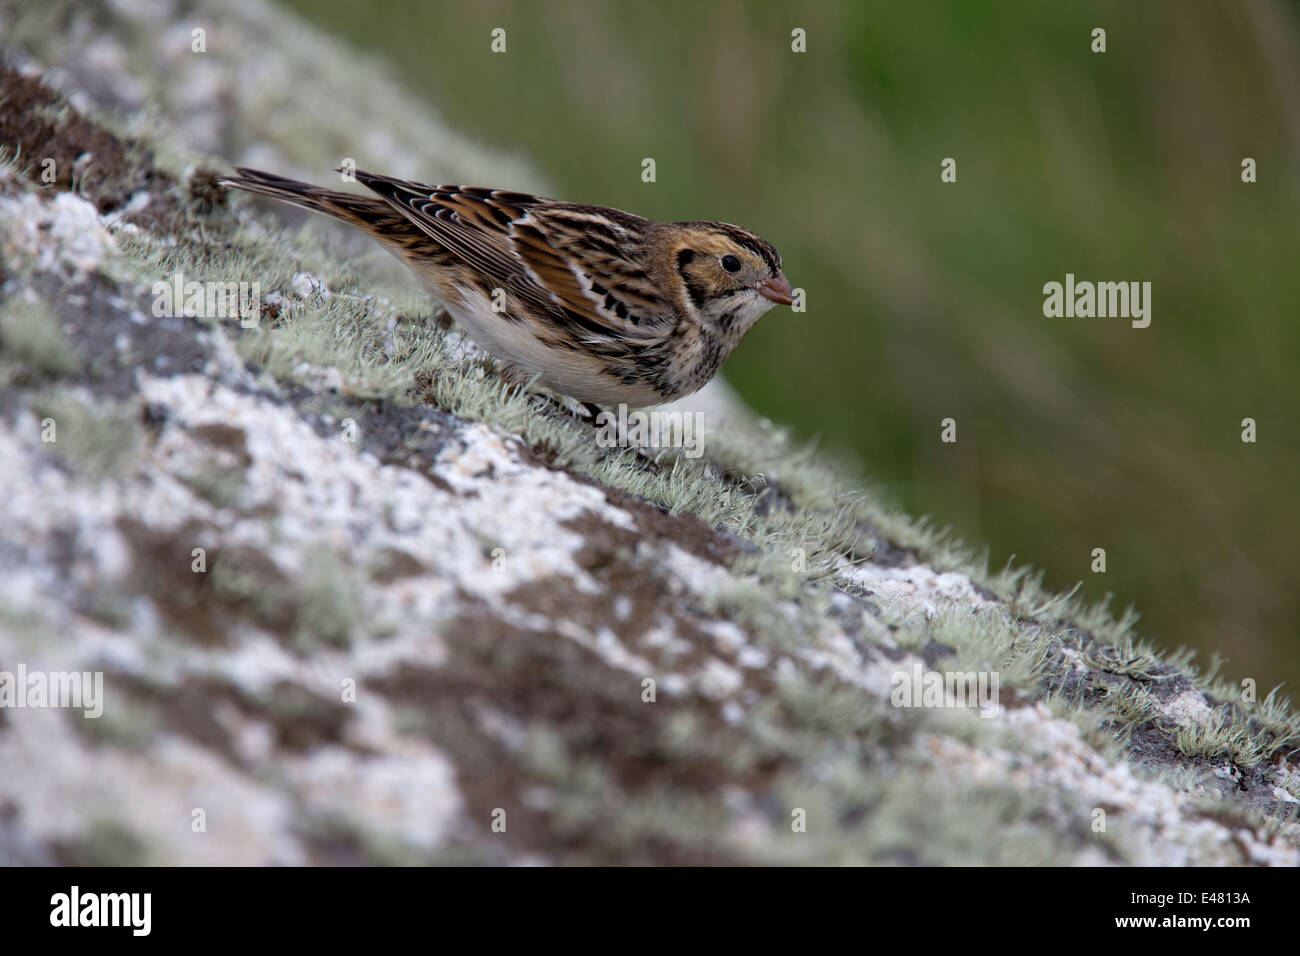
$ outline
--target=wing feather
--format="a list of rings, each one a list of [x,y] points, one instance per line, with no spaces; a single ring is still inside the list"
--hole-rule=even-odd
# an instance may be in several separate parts
[[[468,186],[431,186],[358,171],[356,178],[386,200],[433,240],[489,281],[513,291],[539,314],[582,340],[648,340],[675,321],[670,305],[636,259],[649,221],[626,213],[583,204],[559,202],[510,191]]]

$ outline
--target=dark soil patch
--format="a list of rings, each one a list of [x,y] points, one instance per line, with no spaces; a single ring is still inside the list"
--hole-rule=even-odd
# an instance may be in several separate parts
[[[120,400],[137,395],[136,371],[141,369],[156,377],[203,372],[212,350],[204,339],[205,331],[196,319],[181,317],[152,317],[152,301],[147,295],[124,288],[111,278],[97,272],[70,283],[49,273],[32,276],[31,285],[48,302],[59,322],[60,328],[78,354],[82,365],[66,379],[89,387],[98,395]],[[148,317],[145,323],[138,321],[140,316]]]
[[[245,431],[241,428],[220,423],[212,423],[194,427],[190,431],[191,435],[219,450],[229,453],[241,468],[246,469],[252,464],[252,459],[247,449],[247,436]]]
[[[296,586],[264,553],[250,547],[219,547],[216,527],[192,519],[176,529],[156,529],[134,519],[122,518],[117,526],[131,549],[135,579],[173,629],[203,645],[227,646],[231,631],[242,621],[268,631],[291,648],[299,610]],[[204,548],[205,571],[193,571],[195,548]]]
[[[423,576],[430,572],[429,567],[408,552],[394,547],[386,547],[377,553],[370,569],[370,577],[380,584],[388,584],[405,578]]]
[[[0,65],[0,144],[24,158],[26,175],[39,187],[61,191],[74,191],[95,205],[101,214],[123,207],[138,192],[147,192],[152,199],[146,207],[127,216],[127,220],[157,232],[174,221],[176,201],[176,180],[153,165],[148,151],[135,141],[121,139],[80,115],[55,91],[43,85],[40,80]]]
[[[671,512],[642,498],[617,489],[605,488],[592,482],[593,486],[600,487],[611,504],[631,513],[636,520],[641,540],[667,539],[700,559],[726,567],[744,550],[756,550],[753,544],[724,531],[712,528],[694,515]]]
[[[507,840],[516,850],[609,863],[610,838],[628,801],[640,793],[654,791],[714,800],[723,785],[762,786],[780,768],[756,765],[748,774],[729,773],[717,757],[676,750],[667,732],[670,717],[689,710],[707,730],[712,746],[723,753],[745,745],[745,732],[718,719],[711,704],[694,698],[643,703],[639,676],[610,667],[599,655],[560,635],[522,630],[502,621],[486,607],[481,614],[462,616],[443,634],[452,656],[445,665],[429,669],[405,664],[389,676],[369,680],[368,687],[417,715],[423,732],[453,756],[468,818],[486,830],[495,807],[508,810]],[[513,723],[553,740],[559,765],[548,772],[485,731],[480,715],[486,710],[508,717]],[[722,864],[738,862],[722,849],[658,839],[621,849],[618,862]],[[564,815],[567,786],[565,765],[598,764],[609,777],[608,790],[596,798],[584,817],[557,822]],[[527,790],[555,788],[555,807],[532,806],[525,798]]]
[[[276,747],[288,753],[303,754],[325,745],[345,745],[344,730],[352,715],[350,708],[340,700],[319,695],[296,683],[280,681],[255,695],[222,678],[188,676],[178,685],[162,685],[148,682],[130,674],[106,674],[106,680],[140,703],[150,706],[157,712],[160,726],[222,756],[234,766],[246,770],[253,769],[237,751],[225,728],[215,717],[223,705],[234,706],[244,717],[268,723],[274,731]]]

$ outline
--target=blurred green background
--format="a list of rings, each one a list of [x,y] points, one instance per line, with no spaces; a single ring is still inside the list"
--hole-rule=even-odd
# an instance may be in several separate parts
[[[724,219],[755,230],[780,248],[791,283],[807,290],[808,312],[772,311],[724,368],[727,377],[759,412],[852,454],[895,502],[989,546],[995,567],[1009,556],[1046,568],[1050,585],[1137,604],[1144,632],[1163,644],[1224,653],[1229,677],[1300,683],[1299,440],[1294,366],[1300,349],[1300,13],[1284,2],[1011,3],[461,2],[286,0],[309,20],[384,58],[414,91],[475,138],[529,156],[555,184],[557,197],[607,204],[659,219]],[[1070,273],[1084,280],[1152,282],[1152,326],[1139,331],[1122,319],[1044,318],[1042,286]],[[940,419],[957,419],[958,443],[940,443]],[[1242,444],[1242,418],[1258,420],[1258,443]],[[1258,161],[1258,183],[1241,183],[1241,160]],[[1107,30],[1107,53],[1090,52],[1092,28]],[[1108,572],[1091,573],[1091,550],[1106,548]],[[957,159],[957,183],[939,181],[944,157]],[[657,160],[657,183],[640,181],[642,158]],[[791,52],[792,28],[807,30],[807,53]],[[491,53],[490,32],[506,29],[507,53]]]

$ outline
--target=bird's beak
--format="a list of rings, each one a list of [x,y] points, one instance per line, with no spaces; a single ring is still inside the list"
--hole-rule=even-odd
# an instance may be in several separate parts
[[[757,290],[764,297],[778,304],[789,305],[794,302],[793,290],[783,273],[779,272],[776,276],[768,279],[758,285]]]

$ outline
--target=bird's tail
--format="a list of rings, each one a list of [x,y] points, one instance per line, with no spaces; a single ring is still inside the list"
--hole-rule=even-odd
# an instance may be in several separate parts
[[[237,167],[236,174],[221,178],[221,185],[273,198],[314,211],[320,212],[364,229],[382,241],[404,246],[403,241],[413,230],[408,220],[391,204],[381,199],[329,189],[249,168]]]

